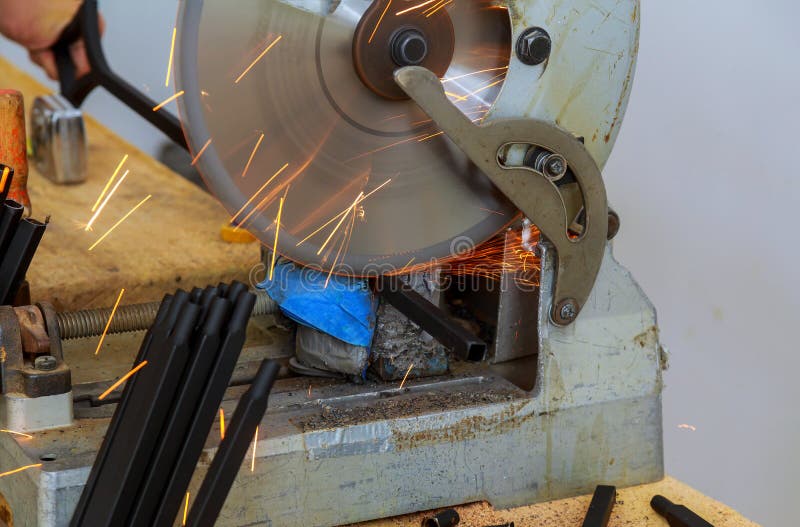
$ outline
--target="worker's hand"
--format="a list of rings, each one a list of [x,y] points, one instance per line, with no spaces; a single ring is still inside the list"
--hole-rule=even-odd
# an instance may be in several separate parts
[[[73,19],[83,0],[0,0],[0,33],[22,45],[27,49],[31,60],[43,68],[48,76],[55,81],[59,78],[54,54],[50,49],[56,42],[65,28]],[[70,46],[70,52],[76,71],[76,78],[89,72],[90,68],[83,41],[79,40]],[[101,32],[103,23],[101,18]]]

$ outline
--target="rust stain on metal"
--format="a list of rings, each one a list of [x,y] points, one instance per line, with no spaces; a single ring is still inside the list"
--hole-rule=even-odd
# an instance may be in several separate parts
[[[649,328],[644,332],[634,337],[634,341],[638,346],[642,348],[646,348],[658,344],[659,331],[658,327],[654,325]]]

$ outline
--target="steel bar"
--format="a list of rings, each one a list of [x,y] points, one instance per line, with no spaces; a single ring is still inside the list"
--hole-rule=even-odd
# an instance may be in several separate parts
[[[230,425],[202,483],[191,510],[187,524],[196,527],[213,527],[245,458],[258,426],[262,419],[267,408],[269,394],[276,379],[280,366],[277,362],[266,359],[261,364],[254,381],[250,387],[240,399]]]
[[[666,519],[670,527],[713,527],[713,525],[685,506],[673,503],[665,497],[660,495],[655,495],[651,501],[651,507],[660,515]]]
[[[5,305],[12,303],[29,267],[47,226],[47,224],[29,218],[21,221],[18,225],[5,253],[3,253],[0,265],[0,304]]]
[[[255,303],[255,296],[248,292],[246,285],[236,282],[227,289],[227,297],[234,302],[233,312],[223,337],[222,347],[217,357],[207,381],[203,386],[203,392],[186,433],[186,440],[175,461],[151,527],[172,527],[174,521],[204,446],[206,438],[212,426],[245,340],[247,323]]]
[[[0,214],[0,259],[4,255],[13,237],[17,227],[21,219],[24,209],[22,205],[12,200],[4,200]]]
[[[616,487],[612,486],[598,485],[595,490],[582,526],[585,527],[607,527],[616,499]]]
[[[444,311],[427,300],[399,278],[391,276],[384,276],[378,279],[378,291],[390,304],[442,344],[453,351],[458,357],[470,361],[482,361],[485,357],[487,347],[485,343],[465,328],[456,322]]]

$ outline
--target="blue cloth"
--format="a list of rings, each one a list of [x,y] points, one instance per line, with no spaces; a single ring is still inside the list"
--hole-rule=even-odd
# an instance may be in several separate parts
[[[378,303],[364,280],[332,275],[328,280],[328,273],[298,266],[292,262],[284,260],[276,263],[273,274],[273,280],[266,279],[256,287],[266,291],[271,298],[279,305],[286,316],[299,323],[319,330],[347,343],[356,346],[369,347],[374,333]]]

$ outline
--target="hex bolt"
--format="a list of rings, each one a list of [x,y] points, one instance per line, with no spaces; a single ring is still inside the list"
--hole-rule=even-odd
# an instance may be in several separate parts
[[[43,371],[52,371],[56,369],[58,364],[57,360],[54,356],[50,355],[44,355],[35,358],[34,363],[35,369]]]
[[[428,45],[424,35],[418,30],[410,28],[399,31],[391,40],[391,55],[394,62],[399,66],[408,66],[417,65],[423,62],[427,55],[428,49]]]
[[[544,163],[543,172],[546,177],[552,181],[556,181],[561,179],[566,175],[567,169],[567,161],[561,154],[550,154]]]
[[[516,45],[516,54],[520,61],[527,65],[533,66],[541,64],[549,58],[552,48],[552,43],[551,38],[547,31],[538,27],[532,27],[525,30],[518,39]]]

